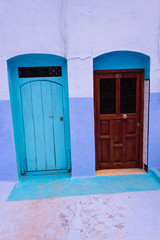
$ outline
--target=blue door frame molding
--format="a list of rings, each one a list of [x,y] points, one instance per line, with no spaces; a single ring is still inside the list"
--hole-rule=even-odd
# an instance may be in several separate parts
[[[148,170],[148,144],[149,126],[149,122],[147,122],[149,119],[149,106],[150,86],[150,58],[149,56],[142,53],[130,51],[115,51],[107,53],[101,55],[94,58],[93,63],[93,69],[96,70],[107,70],[136,69],[144,69],[144,79],[146,83],[145,85],[144,100],[144,122],[143,141],[143,167],[147,172]]]
[[[145,80],[149,80],[150,78],[150,58],[149,56],[138,52],[128,51],[114,51],[112,52],[106,53],[101,55],[94,58],[93,65],[94,70],[107,70],[134,69],[144,69],[145,75]]]
[[[9,87],[11,104],[11,108],[15,143],[17,165],[18,177],[25,175],[49,174],[67,172],[71,170],[70,137],[69,108],[68,89],[67,62],[64,58],[59,56],[48,54],[24,54],[12,58],[7,61],[8,69]],[[31,92],[35,92],[38,99],[38,89],[40,85],[40,87],[42,96],[46,96],[47,100],[46,101],[45,97],[42,98],[44,106],[53,105],[53,111],[60,104],[61,110],[56,110],[58,115],[58,119],[57,125],[55,129],[56,134],[59,134],[59,132],[63,132],[63,160],[56,168],[53,163],[53,168],[49,162],[41,164],[43,160],[42,156],[38,167],[32,168],[32,163],[27,156],[26,152],[27,146],[27,135],[29,131],[29,127],[27,117],[30,118],[33,113],[29,112],[29,103],[27,106],[28,94],[28,89],[33,88]],[[19,77],[18,70],[19,67],[48,67],[51,66],[58,66],[62,68],[62,76],[55,77]],[[55,156],[57,153],[61,154],[59,147],[62,141],[61,136],[57,135],[57,138],[53,140],[55,150]],[[39,114],[40,110],[36,110],[39,106],[37,100],[33,105],[34,99],[32,99],[32,110],[38,112],[36,116],[40,118]],[[47,156],[47,151],[43,145],[43,141],[38,140],[38,143],[34,143],[39,145],[39,150],[44,149],[45,153],[44,155]],[[28,139],[28,143],[29,149],[33,144],[33,136],[35,133],[34,129],[32,136],[29,135]],[[48,119],[45,120],[44,116],[41,116],[43,123],[41,124],[45,124],[50,123]],[[46,134],[43,129],[44,138],[50,133],[51,126]],[[52,99],[47,91],[51,88],[51,93]],[[50,155],[51,161],[54,157],[54,151],[52,155]],[[57,94],[57,97],[54,104],[54,98]],[[58,91],[62,95],[58,96]],[[56,120],[54,120],[53,128],[54,130],[54,125]],[[35,156],[32,158],[37,159]],[[47,110],[45,114],[48,114]],[[61,119],[59,115],[62,115]],[[50,152],[48,149],[48,155]],[[33,97],[31,93],[31,98]],[[48,144],[44,146],[48,146]]]

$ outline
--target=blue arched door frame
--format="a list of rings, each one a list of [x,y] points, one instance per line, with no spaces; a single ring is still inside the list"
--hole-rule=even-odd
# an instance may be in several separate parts
[[[115,51],[107,53],[101,55],[94,58],[93,63],[93,69],[96,70],[109,70],[128,69],[144,69],[145,71],[145,80],[149,80],[150,78],[150,58],[149,56],[142,53],[130,51]]]
[[[69,108],[68,87],[67,66],[67,62],[65,58],[54,55],[48,54],[23,54],[25,55],[20,55],[12,58],[7,61],[8,68],[8,72],[9,86],[11,106],[13,125],[15,145],[16,152],[17,166],[18,176],[21,177],[21,175],[26,174],[25,164],[26,158],[24,147],[25,144],[22,115],[21,101],[20,96],[20,87],[30,82],[37,81],[45,81],[60,84],[63,86],[63,97],[64,105],[63,109],[64,115],[64,120],[65,142],[65,148],[67,167],[65,170],[54,171],[49,173],[57,173],[66,172],[70,171],[71,167],[70,140],[70,135],[69,112]],[[61,66],[62,70],[62,77],[53,77],[23,78],[19,78],[18,71],[18,67],[35,67],[38,66],[38,67],[45,66]],[[43,174],[47,174],[47,172],[41,172]]]

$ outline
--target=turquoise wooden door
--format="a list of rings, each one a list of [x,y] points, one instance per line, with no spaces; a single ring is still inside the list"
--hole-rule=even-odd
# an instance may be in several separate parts
[[[70,132],[69,109],[68,84],[67,69],[67,61],[62,57],[49,54],[25,54],[11,58],[7,61],[8,67],[9,84],[11,105],[16,155],[18,176],[27,175],[52,174],[69,172],[71,169],[71,159]]]
[[[20,90],[22,109],[23,118],[23,122],[26,150],[26,170],[27,172],[55,170],[63,170],[67,168],[65,156],[65,141],[63,105],[63,86],[57,83],[46,81],[33,81],[21,86]]]

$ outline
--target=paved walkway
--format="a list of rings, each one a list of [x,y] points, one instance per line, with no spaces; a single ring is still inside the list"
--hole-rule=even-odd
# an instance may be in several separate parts
[[[9,201],[24,200],[30,200],[60,197],[75,196],[87,195],[106,194],[119,193],[137,191],[145,191],[160,190],[160,172],[157,170],[150,170],[148,174],[128,175],[106,176],[85,177],[81,178],[72,178],[70,174],[34,176],[23,177],[14,187],[8,199]]]
[[[160,190],[151,191],[133,192],[110,194],[78,196],[45,199],[16,201],[5,201],[7,198],[14,184],[14,183],[5,182],[0,184],[0,236],[0,240],[84,240],[160,240]]]

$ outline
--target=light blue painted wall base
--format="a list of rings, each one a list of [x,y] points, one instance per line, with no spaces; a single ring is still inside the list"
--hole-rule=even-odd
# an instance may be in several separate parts
[[[149,124],[149,168],[155,168],[160,169],[160,93],[151,93],[150,98],[150,105]]]
[[[72,168],[72,177],[89,176],[95,176],[95,157],[94,134],[94,123],[93,98],[70,98],[70,106],[71,140],[71,146]],[[17,180],[17,173],[15,151],[14,146],[11,114],[10,109],[10,101],[0,101],[0,180],[4,180],[13,181]],[[160,120],[160,93],[151,93],[150,100],[150,107],[149,140],[149,168],[153,168],[160,169]]]
[[[95,159],[94,126],[94,114],[93,99],[91,98],[71,98],[69,99],[70,111],[70,115],[71,137],[71,152],[72,172],[72,176],[74,177],[85,176],[94,176],[95,174]]]
[[[13,134],[12,118],[11,116],[10,101],[8,100],[1,101],[3,100],[0,101],[0,180],[12,181],[16,181],[18,179],[17,174],[17,167],[16,160],[14,143]]]

